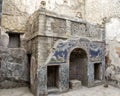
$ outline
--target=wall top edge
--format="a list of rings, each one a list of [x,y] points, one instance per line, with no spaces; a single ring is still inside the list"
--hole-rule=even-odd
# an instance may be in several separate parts
[[[74,17],[72,17],[65,15],[58,14],[54,12],[50,11],[47,10],[43,8],[39,8],[38,12],[39,12],[40,15],[44,15],[50,17],[59,18],[60,19],[64,19],[70,21],[80,22],[83,23],[87,23],[87,21],[82,18]]]

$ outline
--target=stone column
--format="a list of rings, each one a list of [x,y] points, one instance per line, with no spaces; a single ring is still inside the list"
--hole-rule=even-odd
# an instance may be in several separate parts
[[[48,47],[49,49],[48,44],[48,37],[43,36],[45,35],[45,26],[46,18],[45,9],[40,9],[39,12],[40,12],[39,15],[39,24],[38,39],[38,47],[37,45],[38,50],[37,57],[38,57],[37,62],[38,63],[37,66],[37,71],[36,75],[37,73],[36,88],[36,96],[47,96],[47,66],[45,66],[45,62],[48,55]]]

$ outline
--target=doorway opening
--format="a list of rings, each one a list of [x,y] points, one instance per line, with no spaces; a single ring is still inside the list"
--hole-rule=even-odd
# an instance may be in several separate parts
[[[82,85],[85,85],[86,86],[88,82],[87,81],[87,77],[88,79],[87,74],[87,62],[88,58],[87,60],[87,55],[85,51],[83,49],[77,48],[73,50],[70,55],[70,60],[69,75],[69,79],[72,80],[77,80],[81,81]]]
[[[94,80],[101,80],[101,63],[95,63],[94,66]]]
[[[49,89],[52,88],[59,88],[59,66],[57,65],[55,66],[48,66],[47,69],[47,86]]]
[[[29,88],[31,83],[30,80],[31,82],[30,77],[31,64],[31,54],[29,52],[27,55],[27,56],[28,65],[27,63],[28,73],[29,77],[28,75],[29,83]]]

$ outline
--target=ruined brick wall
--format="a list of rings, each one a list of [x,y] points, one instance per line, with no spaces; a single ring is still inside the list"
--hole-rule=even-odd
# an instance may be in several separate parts
[[[8,47],[10,47],[9,45],[10,41],[9,43],[10,38],[8,34],[4,32],[6,32],[7,31],[19,33],[23,33],[26,32],[26,22],[28,15],[29,14],[25,12],[25,8],[23,7],[27,7],[22,3],[26,3],[22,1],[21,2],[21,3],[16,0],[4,0],[3,4],[2,25],[1,37],[0,48],[1,65],[0,74],[0,88],[9,88],[14,87],[27,86],[29,82],[29,67],[28,62],[27,51],[25,49],[25,40],[24,35],[20,36],[20,42],[19,40],[20,46],[11,48]],[[11,43],[16,43],[14,42],[10,43],[13,45],[15,45]],[[22,7],[21,5],[22,4]]]

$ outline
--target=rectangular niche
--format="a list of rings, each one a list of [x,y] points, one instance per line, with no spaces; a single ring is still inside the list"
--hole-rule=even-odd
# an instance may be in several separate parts
[[[102,75],[101,70],[101,65],[103,64],[99,63],[95,63],[94,66],[94,80],[96,81],[97,80],[101,80],[101,73]]]
[[[47,69],[47,87],[50,88],[59,88],[59,66],[58,65],[56,66],[48,66]]]
[[[14,33],[10,32],[12,33],[8,33],[9,37],[9,43],[8,47],[11,48],[19,48],[20,46],[20,42],[21,44],[20,39],[20,33]]]

